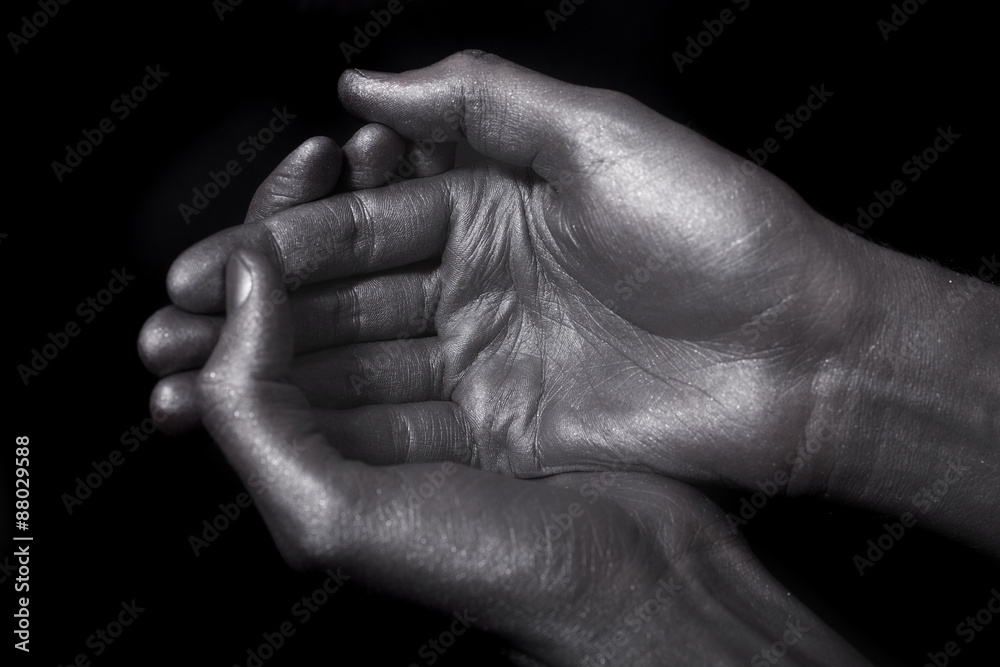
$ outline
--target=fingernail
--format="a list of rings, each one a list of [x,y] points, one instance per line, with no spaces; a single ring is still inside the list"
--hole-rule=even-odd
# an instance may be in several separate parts
[[[378,80],[388,78],[390,75],[390,73],[367,70],[363,70],[355,67],[354,72],[360,76],[367,79]]]
[[[226,276],[227,313],[233,313],[247,300],[253,286],[252,275],[248,267],[237,255],[232,255],[227,263]]]

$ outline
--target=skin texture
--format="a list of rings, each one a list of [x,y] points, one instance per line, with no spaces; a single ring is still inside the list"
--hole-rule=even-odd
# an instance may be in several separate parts
[[[629,466],[693,481],[733,481],[746,486],[765,475],[821,421],[812,387],[822,382],[825,364],[844,343],[854,286],[837,253],[850,242],[840,228],[816,218],[792,191],[764,171],[745,177],[739,159],[622,95],[565,85],[484,55],[460,55],[426,71],[399,76],[385,93],[422,109],[416,120],[403,115],[395,103],[368,110],[362,90],[387,85],[349,71],[341,81],[342,97],[348,109],[418,138],[439,132],[450,139],[468,137],[474,148],[503,160],[293,209],[268,221],[249,245],[270,253],[287,274],[311,273],[308,280],[343,278],[303,294],[300,353],[338,347],[309,360],[302,386],[318,407],[342,408],[364,403],[426,403],[417,415],[388,406],[331,415],[331,422],[366,435],[371,420],[397,424],[379,445],[391,458],[401,439],[409,444],[405,460],[418,461],[448,456],[521,477]],[[216,237],[186,252],[171,271],[170,288],[175,304],[193,311],[219,308],[220,262],[227,254]],[[503,137],[478,107],[490,101],[491,87],[466,93],[473,101],[459,103],[444,83],[477,68],[490,72],[490,86],[512,89],[512,107],[489,112],[508,121]],[[781,315],[763,334],[749,335],[740,329],[769,312]],[[399,339],[435,333],[431,340]],[[817,272],[817,258],[833,271]],[[323,247],[301,247],[323,237]]]
[[[564,84],[481,52],[465,52],[424,69],[396,75],[350,71],[340,79],[340,96],[347,110],[374,123],[345,145],[344,193],[320,200],[333,189],[335,145],[306,143],[261,187],[247,224],[207,239],[182,254],[167,277],[173,306],[153,316],[140,337],[142,359],[163,378],[151,400],[178,433],[202,421],[246,483],[267,480],[259,506],[288,562],[305,568],[341,565],[369,583],[450,612],[463,607],[526,654],[552,664],[602,664],[679,664],[744,663],[778,639],[796,617],[812,628],[783,660],[790,664],[857,664],[864,662],[765,573],[706,499],[677,480],[748,488],[783,471],[785,493],[823,495],[879,510],[896,509],[937,472],[927,458],[898,455],[900,436],[922,428],[939,436],[925,445],[938,461],[955,452],[979,463],[926,523],[976,546],[997,549],[988,513],[996,501],[997,434],[995,374],[973,372],[974,386],[948,376],[962,402],[944,402],[928,414],[929,393],[909,390],[913,378],[943,372],[950,355],[936,347],[889,375],[884,357],[903,343],[894,324],[909,289],[943,302],[942,272],[856,239],[811,210],[782,182],[621,94]],[[986,288],[962,303],[972,332],[965,341],[995,365],[996,291]],[[672,577],[681,591],[633,633],[629,613]],[[456,140],[466,140],[490,161],[449,171]],[[415,178],[378,188],[402,161]],[[421,484],[432,484],[429,496],[412,501]],[[960,447],[948,440],[959,425],[964,429]],[[889,481],[879,463],[898,462]]]
[[[460,611],[478,626],[505,638],[519,651],[546,664],[718,664],[748,660],[797,627],[800,633],[786,657],[790,664],[864,664],[864,660],[764,571],[743,542],[729,530],[721,511],[699,493],[677,481],[645,473],[566,473],[525,481],[454,463],[378,465],[343,458],[344,436],[326,435],[321,415],[288,379],[293,347],[292,320],[278,274],[264,256],[239,249],[227,264],[227,319],[219,343],[197,380],[205,425],[239,475],[258,495],[257,504],[286,561],[302,570],[339,566],[353,577],[390,593],[419,600],[444,611]]]

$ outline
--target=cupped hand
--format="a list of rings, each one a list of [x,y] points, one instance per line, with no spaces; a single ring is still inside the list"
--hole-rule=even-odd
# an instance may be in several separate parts
[[[454,144],[438,146],[428,154],[385,126],[368,124],[355,133],[342,149],[326,137],[312,137],[286,157],[269,175],[255,192],[242,227],[214,236],[208,253],[191,250],[185,255],[187,262],[219,262],[219,253],[227,254],[244,244],[244,238],[261,239],[261,221],[295,206],[320,199],[336,191],[347,192],[381,185],[401,168],[407,170],[406,177],[419,177],[436,174],[451,168],[454,161]],[[139,355],[149,370],[163,378],[152,392],[151,407],[163,432],[176,435],[199,428],[201,421],[194,389],[196,374],[193,370],[203,365],[217,340],[223,321],[221,303],[216,314],[195,314],[173,305],[161,309],[148,319],[140,334],[138,344]],[[302,282],[298,276],[286,276],[285,285],[294,289]],[[189,289],[204,287],[190,284]],[[221,282],[213,286],[220,290]]]
[[[280,275],[263,255],[240,249],[228,261],[226,277],[227,318],[211,357],[198,375],[196,387],[205,426],[249,489],[282,555],[291,565],[308,570],[336,569],[341,576],[455,615],[456,632],[471,624],[505,638],[522,657],[552,665],[691,665],[742,664],[780,654],[787,664],[864,664],[864,660],[763,570],[740,538],[731,532],[719,508],[685,484],[642,472],[566,473],[525,481],[450,462],[411,464],[385,460],[376,446],[358,448],[358,460],[346,460],[339,451],[352,436],[330,430],[299,388],[289,382],[293,352],[293,320]]]
[[[531,478],[569,471],[644,470],[688,480],[748,486],[784,467],[792,478],[788,491],[818,491],[833,463],[837,408],[827,388],[851,370],[859,269],[852,237],[814,212],[783,182],[620,93],[568,85],[480,52],[463,52],[422,70],[393,74],[347,71],[339,85],[347,109],[426,147],[463,139],[492,160],[439,175],[337,196],[286,210],[258,224],[230,230],[194,246],[177,260],[168,279],[171,297],[182,310],[207,313],[221,308],[224,262],[235,247],[256,248],[288,275],[313,284],[292,296],[298,359],[293,376],[314,406],[326,409],[319,425],[342,436],[341,451],[353,457],[363,444],[388,460],[464,460],[483,468]],[[215,341],[208,331],[199,349]]]

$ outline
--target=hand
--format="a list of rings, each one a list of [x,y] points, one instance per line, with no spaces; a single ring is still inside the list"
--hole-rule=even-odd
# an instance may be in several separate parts
[[[407,444],[412,461],[459,455],[484,467],[526,477],[614,468],[654,471],[693,481],[725,481],[748,487],[783,465],[811,491],[819,479],[785,457],[836,426],[820,398],[828,377],[842,371],[841,352],[855,331],[851,237],[810,210],[787,186],[762,170],[746,176],[743,161],[623,95],[564,84],[490,56],[465,52],[424,70],[395,75],[344,73],[340,92],[346,108],[416,140],[468,140],[476,150],[498,160],[431,178],[345,195],[287,211],[252,229],[237,230],[196,245],[175,263],[170,280],[172,299],[184,309],[207,312],[221,307],[221,268],[233,246],[256,247],[294,276],[309,269],[308,282],[340,278],[294,298],[298,353],[327,350],[297,364],[295,376],[316,406],[352,410],[330,416],[331,427],[359,438],[378,422],[383,451]],[[810,467],[825,468],[833,451],[821,451]]]
[[[204,424],[249,490],[287,562],[305,569],[335,568],[347,577],[429,605],[504,638],[527,657],[554,665],[703,665],[750,661],[779,642],[787,664],[859,665],[866,662],[760,567],[740,538],[732,534],[720,510],[699,493],[681,483],[644,473],[567,473],[536,480],[519,480],[451,463],[374,466],[344,459],[337,451],[345,437],[327,437],[301,390],[287,382],[292,358],[292,318],[279,275],[262,255],[240,250],[229,261],[226,274],[227,318],[218,344],[197,380]]]
[[[336,189],[344,192],[382,185],[387,174],[393,174],[404,160],[412,178],[440,173],[452,167],[454,160],[454,145],[439,146],[431,155],[425,155],[419,147],[407,146],[407,142],[392,130],[378,124],[369,124],[359,130],[342,149],[325,137],[315,137],[305,142],[282,161],[255,192],[240,233],[254,237],[262,229],[257,223],[280,212],[331,194]],[[203,365],[216,342],[224,320],[221,315],[195,315],[173,305],[161,309],[147,320],[139,337],[138,348],[140,357],[150,371],[162,377],[152,394],[151,409],[159,418],[160,429],[169,434],[182,434],[200,426],[201,420],[195,395],[196,369]],[[218,242],[212,251],[229,253],[239,245],[233,243],[233,235],[224,233],[213,237]],[[188,260],[201,261],[207,258],[193,256],[188,252]]]
[[[221,310],[224,263],[234,248],[256,248],[291,276],[315,283],[292,297],[298,358],[292,375],[314,406],[328,409],[321,425],[338,435],[345,456],[380,456],[384,461],[456,459],[526,478],[570,471],[639,470],[751,489],[773,479],[786,494],[814,494],[894,514],[921,508],[915,499],[951,474],[952,463],[972,470],[921,518],[921,524],[1000,554],[1000,533],[990,529],[1000,463],[998,294],[995,289],[864,242],[816,214],[782,182],[624,96],[565,84],[480,53],[463,53],[423,70],[394,75],[346,72],[340,94],[348,109],[426,146],[461,139],[495,160],[428,178],[332,197],[208,239],[180,256],[171,271],[168,285],[175,304],[195,313]],[[951,313],[961,325],[944,330],[936,324]],[[215,341],[213,332],[202,332],[201,353]],[[937,345],[927,345],[929,323]]]

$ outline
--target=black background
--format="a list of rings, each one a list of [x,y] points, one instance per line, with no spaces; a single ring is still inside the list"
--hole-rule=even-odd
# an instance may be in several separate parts
[[[342,144],[361,124],[339,108],[335,81],[347,64],[339,47],[386,2],[299,3],[245,0],[220,20],[211,0],[190,3],[76,2],[65,5],[16,53],[5,43],[6,172],[0,245],[4,334],[2,509],[8,517],[14,437],[31,437],[31,660],[40,664],[69,664],[81,652],[99,664],[246,664],[246,651],[292,616],[290,607],[324,578],[292,574],[280,560],[255,509],[247,510],[196,558],[188,540],[243,490],[216,448],[204,434],[173,439],[156,432],[131,453],[119,439],[149,416],[147,400],[155,381],[136,357],[135,339],[145,318],[167,302],[163,279],[177,253],[213,231],[240,223],[253,190],[286,153],[311,135],[326,134]],[[974,3],[927,2],[886,40],[876,24],[893,12],[888,1],[845,10],[839,3],[761,2],[656,3],[587,0],[553,31],[544,13],[559,2],[403,2],[405,9],[349,65],[394,71],[424,66],[463,48],[481,48],[567,81],[623,91],[741,154],[774,136],[782,147],[766,164],[826,216],[845,224],[895,179],[904,179],[908,191],[868,230],[874,241],[971,273],[1000,249],[991,202],[996,171],[992,156],[995,66],[988,57],[995,21]],[[960,641],[956,665],[992,664],[1000,643],[1000,618],[967,645],[955,635],[955,625],[984,606],[1000,575],[977,555],[913,528],[862,579],[850,559],[881,533],[883,518],[817,502],[771,503],[745,529],[755,549],[781,580],[878,664],[919,665],[948,641]],[[352,664],[357,653],[374,665],[428,664],[417,650],[449,626],[447,618],[349,584],[265,664]],[[232,158],[244,171],[187,225],[177,208]],[[681,73],[670,56],[728,7],[737,19]],[[83,329],[26,387],[16,370],[72,319]],[[488,636],[462,636],[437,665],[488,664],[499,659],[499,644]],[[50,166],[107,116],[116,128],[60,183]],[[266,124],[275,105],[297,116],[251,164],[236,152],[240,141]],[[912,185],[900,166],[949,126],[962,138]],[[69,515],[61,499],[116,448],[125,455],[122,465]],[[774,130],[775,122],[822,84],[835,95],[787,141]],[[99,657],[86,639],[115,618],[122,602],[134,600],[146,611]],[[114,116],[110,102],[142,81],[147,65],[170,73],[124,121]],[[77,304],[98,292],[123,267],[136,278],[89,324],[76,312]],[[21,30],[22,17],[39,11],[36,2],[9,2],[3,10],[3,32]],[[6,611],[15,603],[11,577],[0,583]],[[4,517],[0,559],[13,550]],[[5,611],[2,636],[10,638],[13,621]],[[740,496],[721,497],[732,510]]]

